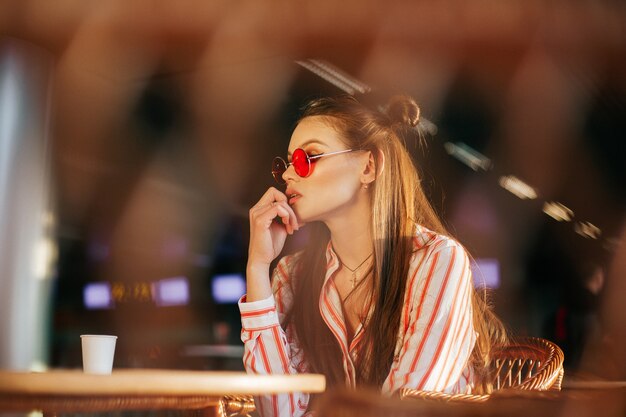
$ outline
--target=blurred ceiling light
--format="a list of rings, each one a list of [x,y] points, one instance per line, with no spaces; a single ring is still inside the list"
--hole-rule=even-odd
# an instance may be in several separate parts
[[[574,212],[563,204],[556,202],[545,202],[543,208],[543,212],[558,221],[571,221],[574,216]]]
[[[575,232],[584,237],[594,239],[598,239],[601,234],[601,230],[596,226],[589,222],[577,222],[574,226]]]
[[[492,166],[491,160],[477,151],[465,144],[460,142],[457,143],[445,142],[444,147],[447,153],[475,171],[481,170],[488,171]]]
[[[431,135],[432,136],[436,135],[438,132],[438,127],[432,122],[424,117],[420,115],[418,124],[417,125],[414,129],[415,129],[420,133],[427,133]]]
[[[510,175],[500,177],[499,181],[499,185],[516,196],[521,199],[537,199],[537,193],[535,189],[521,180],[514,176]]]
[[[372,88],[358,80],[326,61],[313,59],[295,61],[297,64],[303,67],[347,93],[353,95],[357,92],[363,94],[371,91]]]

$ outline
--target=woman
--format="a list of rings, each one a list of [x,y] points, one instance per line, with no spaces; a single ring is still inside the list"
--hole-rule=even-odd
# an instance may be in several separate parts
[[[287,185],[284,193],[271,187],[250,211],[250,242],[247,269],[247,293],[239,303],[242,319],[242,339],[245,345],[244,364],[249,373],[278,374],[309,372],[325,374],[329,388],[336,385],[377,387],[388,394],[407,388],[457,393],[480,392],[491,346],[503,337],[502,327],[473,289],[468,256],[461,245],[449,237],[423,192],[417,171],[402,141],[419,121],[419,108],[410,97],[398,96],[391,99],[385,112],[373,111],[349,96],[316,100],[307,106],[292,135],[289,147],[289,163],[275,158],[273,169],[274,178]],[[262,415],[293,416],[305,413],[309,405],[308,394],[263,396],[255,401]],[[304,251],[282,258],[275,269],[270,285],[270,264],[281,252],[287,236],[296,232],[305,225],[311,235]]]

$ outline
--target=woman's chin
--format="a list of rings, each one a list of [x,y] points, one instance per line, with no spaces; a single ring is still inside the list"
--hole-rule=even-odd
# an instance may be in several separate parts
[[[304,224],[318,220],[314,218],[314,217],[307,213],[300,210],[294,208],[294,213],[296,214],[296,218],[298,222],[298,224]]]
[[[301,223],[305,223],[309,220],[306,215],[304,215],[297,210],[294,210],[294,211],[296,215],[297,222],[300,224]]]

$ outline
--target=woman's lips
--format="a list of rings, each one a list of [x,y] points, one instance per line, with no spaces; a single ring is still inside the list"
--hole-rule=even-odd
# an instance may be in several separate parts
[[[289,205],[293,205],[301,196],[297,191],[288,188],[288,189],[285,190],[285,195],[287,196]]]
[[[288,204],[290,205],[293,205],[301,196],[301,195],[294,193],[290,195],[289,196]]]

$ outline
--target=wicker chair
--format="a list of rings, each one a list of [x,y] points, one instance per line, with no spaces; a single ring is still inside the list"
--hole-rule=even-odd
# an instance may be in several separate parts
[[[219,417],[249,417],[251,412],[255,411],[255,405],[253,396],[247,395],[229,395],[221,398],[217,413]]]
[[[555,344],[547,340],[539,338],[522,338],[496,352],[492,361],[493,377],[492,384],[496,394],[505,389],[507,393],[516,390],[532,390],[537,391],[560,390],[563,376],[563,364],[564,356],[562,350]],[[480,402],[488,400],[491,395],[453,394],[406,389],[401,392],[402,399],[413,399],[417,398],[444,401],[461,401]]]
[[[563,376],[563,364],[564,356],[562,350],[555,344],[547,340],[538,338],[524,338],[516,341],[496,352],[493,359],[493,386],[495,392],[504,390],[509,393],[514,390],[527,390],[539,391],[560,390]],[[454,394],[406,389],[400,393],[402,399],[424,399],[453,402],[483,402],[489,399],[491,395]],[[255,409],[254,401],[252,396],[226,396],[221,399],[218,413],[220,417],[249,416]]]

